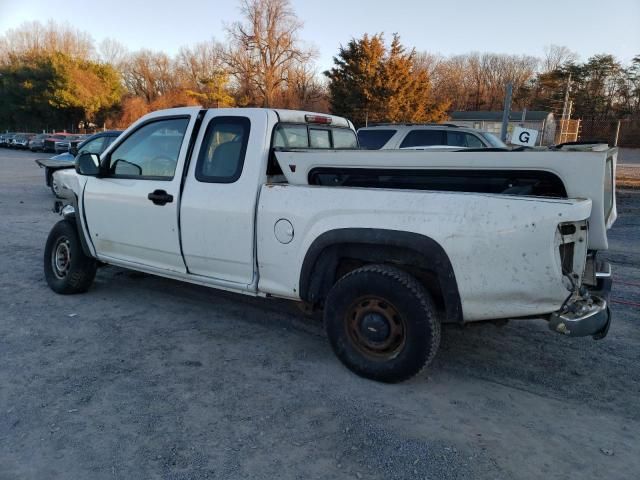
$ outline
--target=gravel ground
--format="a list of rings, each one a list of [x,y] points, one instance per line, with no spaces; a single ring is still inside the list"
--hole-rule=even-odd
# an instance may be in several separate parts
[[[440,353],[432,367],[420,377],[399,385],[385,385],[361,379],[348,372],[332,354],[317,318],[304,318],[290,303],[242,297],[110,267],[100,269],[95,286],[84,296],[58,296],[48,289],[42,276],[42,253],[47,233],[58,218],[49,210],[53,200],[30,153],[0,150],[0,234],[5,243],[0,260],[0,479],[121,479],[137,478],[188,479],[211,478],[256,479],[364,478],[371,479],[538,479],[636,479],[640,470],[640,334],[638,330],[640,294],[640,191],[619,192],[619,219],[611,233],[610,260],[615,264],[614,323],[606,340],[569,339],[550,333],[542,321],[515,321],[500,329],[490,325],[445,329]]]

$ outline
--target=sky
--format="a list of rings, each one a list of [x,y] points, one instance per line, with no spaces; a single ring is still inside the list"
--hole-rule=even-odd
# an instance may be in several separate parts
[[[449,55],[480,51],[541,56],[545,45],[554,44],[566,46],[578,53],[582,61],[596,53],[612,53],[625,64],[640,53],[640,0],[540,0],[532,1],[474,0],[368,0],[291,0],[298,17],[305,23],[300,35],[304,42],[315,47],[319,54],[317,61],[319,72],[330,67],[340,45],[365,33],[384,32],[389,39],[394,32],[399,33],[403,44],[424,51]],[[182,46],[213,38],[224,42],[226,25],[240,19],[238,0],[111,0],[104,2],[85,0],[0,0],[0,35],[26,21],[55,19],[90,33],[97,43],[108,37],[118,40],[130,50],[145,48],[173,54]]]

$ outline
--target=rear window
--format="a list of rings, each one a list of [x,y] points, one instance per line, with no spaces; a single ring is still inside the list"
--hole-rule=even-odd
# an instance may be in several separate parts
[[[358,142],[353,130],[349,129],[339,129],[337,128],[332,130],[333,142],[333,148],[338,149],[358,149]]]
[[[274,130],[273,143],[273,147],[278,148],[308,148],[329,149],[333,148],[340,149],[354,149],[358,148],[358,144],[356,136],[353,130],[346,128],[335,127],[319,128],[314,125],[298,124],[278,124]]]
[[[395,134],[397,130],[389,129],[376,129],[374,130],[362,130],[358,131],[358,139],[360,146],[360,148],[370,150],[377,150],[382,148],[391,138]]]
[[[482,132],[481,134],[489,143],[492,147],[497,148],[502,148],[506,149],[508,148],[506,144],[493,134],[489,132]]]
[[[399,147],[401,148],[435,146],[442,146],[447,145],[447,143],[444,130],[421,129],[409,132]]]
[[[315,148],[330,149],[331,147],[330,133],[329,130],[309,129],[309,143],[311,148]]]

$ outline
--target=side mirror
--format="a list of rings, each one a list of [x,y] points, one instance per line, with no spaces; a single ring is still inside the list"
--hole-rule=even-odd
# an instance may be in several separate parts
[[[84,153],[75,159],[75,169],[78,174],[88,176],[99,176],[101,172],[100,167],[100,160],[98,155],[91,153]]]

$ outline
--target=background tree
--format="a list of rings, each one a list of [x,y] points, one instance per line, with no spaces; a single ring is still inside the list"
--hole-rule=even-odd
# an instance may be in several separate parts
[[[387,48],[382,33],[371,36],[365,35],[360,39],[352,39],[345,47],[341,46],[338,56],[334,58],[334,68],[324,73],[329,79],[330,104],[332,112],[351,118],[358,126],[373,122],[417,122],[436,121],[446,118],[447,103],[435,103],[432,98],[428,71],[416,60],[414,51],[407,52],[400,42],[399,36],[394,35],[391,45]]]
[[[204,107],[229,107],[234,105],[235,101],[229,88],[229,75],[225,68],[224,59],[224,50],[222,45],[213,41],[199,43],[192,47],[182,47],[179,51],[176,61],[176,73],[179,77],[181,86],[187,94]]]
[[[289,73],[310,61],[314,56],[314,51],[302,46],[298,37],[302,24],[296,16],[288,0],[241,0],[241,11],[245,20],[231,25],[228,29],[230,47],[226,56],[226,63],[230,73],[235,79],[240,105],[259,105],[265,107],[277,106],[277,99],[281,91],[286,90],[289,80]]]
[[[19,28],[8,30],[0,40],[0,63],[5,62],[9,55],[20,57],[27,56],[41,56],[61,52],[73,59],[87,60],[92,58],[95,51],[93,40],[89,34],[63,24],[58,24],[50,20],[45,25],[37,21],[24,23]]]
[[[541,73],[544,74],[559,70],[568,65],[576,63],[578,60],[578,55],[565,46],[561,46],[552,44],[544,47],[544,55],[541,62]]]
[[[97,121],[99,117],[119,103],[122,95],[122,89],[117,72],[109,65],[101,64],[88,60],[73,59],[59,52],[50,55],[38,54],[27,54],[20,56],[11,56],[9,64],[0,68],[1,119],[10,124],[26,125],[33,129],[39,129],[56,126],[68,129],[77,129],[80,122],[89,123]]]
[[[622,118],[637,125],[640,136],[640,55],[625,65],[609,54],[596,55],[581,63],[576,54],[565,46],[548,45],[540,58],[488,52],[474,52],[450,56],[415,51],[402,45],[396,35],[388,46],[381,35],[365,35],[340,47],[332,68],[323,75],[317,72],[313,51],[300,40],[302,26],[288,0],[238,0],[244,20],[230,25],[223,43],[212,40],[181,47],[176,55],[148,50],[130,52],[115,39],[105,39],[96,46],[90,35],[65,24],[30,22],[0,35],[0,130],[77,129],[81,123],[124,127],[151,110],[188,105],[201,105],[205,107],[252,106],[281,107],[342,114],[358,123],[392,121],[437,121],[446,117],[445,110],[501,110],[503,105],[505,83],[514,84],[513,109],[545,110],[561,115],[569,74],[574,118],[581,118],[585,136],[601,136],[595,130],[600,124],[608,128]]]

